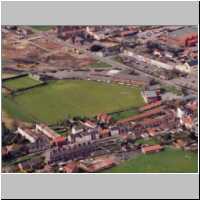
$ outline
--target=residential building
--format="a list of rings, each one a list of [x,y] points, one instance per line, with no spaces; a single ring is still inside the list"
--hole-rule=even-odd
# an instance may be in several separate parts
[[[114,126],[113,129],[112,127],[110,131],[111,135],[111,136],[115,136],[119,135],[119,130],[116,126],[116,129]]]
[[[109,158],[96,158],[98,159],[90,160],[89,159],[81,162],[80,161],[79,168],[86,172],[91,173],[97,172],[103,170],[104,170],[111,167],[115,166],[116,164],[114,160],[115,159]]]
[[[78,172],[78,167],[77,163],[72,161],[72,162],[67,163],[63,168],[63,171],[66,173],[73,173]]]
[[[192,129],[193,125],[193,121],[191,117],[192,116],[184,116],[180,119],[180,123],[186,127],[188,129]]]
[[[105,113],[102,113],[97,115],[97,120],[103,123],[109,123],[110,122],[112,117],[109,115]]]
[[[75,134],[79,134],[84,131],[83,128],[79,128],[74,126],[72,128],[72,134],[77,135]]]

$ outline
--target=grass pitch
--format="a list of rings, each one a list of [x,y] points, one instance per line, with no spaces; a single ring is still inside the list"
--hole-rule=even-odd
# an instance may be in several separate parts
[[[41,87],[35,88],[22,94],[16,96],[12,99],[9,97],[3,97],[3,108],[11,115],[17,118],[22,119],[26,121],[31,121],[34,119],[41,122],[54,123],[67,117],[80,116],[86,116],[91,117],[96,115],[102,112],[111,112],[123,109],[123,108],[136,107],[142,106],[144,103],[143,99],[140,93],[140,88],[134,87],[129,87],[121,85],[116,85],[96,82],[92,81],[74,80],[62,80],[58,81],[51,81],[48,85]]]
[[[27,76],[23,76],[25,77],[15,78],[17,79],[6,80],[3,84],[7,87],[13,90],[15,90],[19,89],[33,86],[39,84],[40,82],[31,78]]]

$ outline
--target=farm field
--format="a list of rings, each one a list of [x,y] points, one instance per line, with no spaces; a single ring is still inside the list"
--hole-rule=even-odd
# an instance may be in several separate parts
[[[186,152],[182,150],[173,149],[168,147],[164,151],[154,154],[143,155],[139,155],[133,159],[129,160],[124,163],[120,165],[104,171],[106,173],[193,173],[198,171],[198,157],[197,153],[191,152]]]
[[[27,76],[23,77],[17,78],[16,79],[6,80],[4,83],[5,86],[13,90],[15,90],[19,89],[33,86],[39,84],[40,82],[31,78]]]
[[[3,97],[3,109],[8,112],[11,116],[22,119],[26,121],[26,115],[28,121],[32,121],[32,119],[42,122],[50,123],[54,123],[67,117],[80,116],[85,116],[92,117],[102,112],[107,112],[107,113],[131,107],[138,107],[143,105],[144,103],[143,99],[140,93],[140,88],[134,87],[129,87],[121,85],[117,85],[102,83],[98,83],[93,81],[73,80],[60,80],[58,81],[52,81],[47,85],[42,87],[34,88],[30,90],[25,93],[18,95],[11,99],[11,97]]]

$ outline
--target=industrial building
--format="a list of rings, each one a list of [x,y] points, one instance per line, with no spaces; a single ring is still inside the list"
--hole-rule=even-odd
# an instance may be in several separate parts
[[[58,134],[53,130],[46,125],[44,124],[36,124],[36,131],[42,132],[44,134],[48,137],[53,140],[57,138],[58,136],[59,138],[59,134]]]
[[[26,138],[29,142],[33,143],[36,142],[40,135],[32,129],[25,128],[19,127],[18,126],[17,133],[19,134]]]

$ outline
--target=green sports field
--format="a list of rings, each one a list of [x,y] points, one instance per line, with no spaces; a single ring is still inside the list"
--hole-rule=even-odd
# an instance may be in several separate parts
[[[197,153],[191,152],[186,152],[182,150],[180,150],[169,148],[167,148],[163,151],[158,153],[145,155],[140,155],[130,160],[126,161],[122,164],[105,171],[103,172],[110,173],[190,173],[197,172],[198,170],[198,157]]]
[[[30,121],[35,120],[48,123],[54,123],[66,117],[81,116],[87,116],[91,117],[96,115],[101,112],[111,112],[123,109],[123,108],[136,107],[142,106],[144,103],[143,99],[140,93],[140,89],[136,87],[129,87],[121,85],[115,85],[91,81],[75,80],[61,80],[57,81],[53,81],[46,85],[46,86],[35,88],[24,93],[16,96],[11,99],[11,97],[3,97],[3,107],[11,116],[25,120]]]
[[[15,90],[19,89],[33,86],[39,84],[40,82],[31,78],[27,76],[23,76],[25,77],[15,78],[17,79],[6,80],[3,84],[7,87],[13,90]]]

